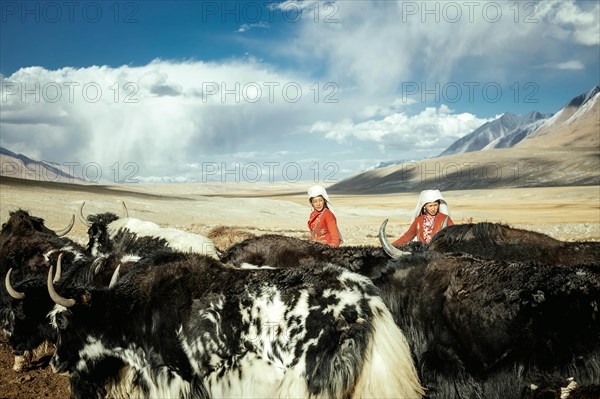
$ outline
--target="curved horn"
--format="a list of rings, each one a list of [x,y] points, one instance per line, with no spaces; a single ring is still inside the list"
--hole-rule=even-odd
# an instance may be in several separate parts
[[[112,288],[116,283],[118,279],[119,275],[120,268],[121,264],[120,263],[114,271],[109,284],[109,288]]]
[[[120,201],[122,202],[123,210],[125,214],[125,218],[128,218],[129,217],[128,212],[128,210],[126,206],[124,201]]]
[[[65,228],[59,231],[55,232],[56,235],[60,237],[64,236],[65,235],[71,230],[74,225],[75,219],[75,215],[72,215],[72,217],[69,225]]]
[[[391,244],[387,238],[385,232],[385,228],[388,222],[387,218],[382,224],[379,230],[379,240],[385,252],[393,259],[401,257],[410,254],[410,252],[405,252],[398,249]]]
[[[65,307],[72,307],[76,303],[75,299],[70,298],[68,299],[61,296],[57,293],[54,287],[52,279],[53,269],[51,265],[48,273],[47,284],[48,291],[51,298],[55,303],[61,305]]]
[[[12,286],[10,282],[10,277],[12,272],[12,268],[10,268],[7,273],[5,279],[5,286],[8,293],[12,298],[17,299],[23,299],[25,296],[25,294],[21,292],[16,291]]]
[[[62,261],[63,253],[60,253],[57,260],[56,272],[53,279],[53,283],[55,283],[59,281],[61,277],[62,267]]]
[[[82,223],[89,227],[93,226],[92,225],[92,223],[87,220],[88,219],[84,217],[83,212],[83,208],[85,204],[85,200],[81,205],[79,209],[79,218]]]

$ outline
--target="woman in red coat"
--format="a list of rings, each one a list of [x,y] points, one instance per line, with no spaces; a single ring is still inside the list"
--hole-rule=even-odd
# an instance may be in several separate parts
[[[309,201],[313,208],[308,221],[308,227],[311,233],[310,240],[319,242],[333,246],[339,246],[341,241],[341,236],[338,229],[335,215],[329,208],[330,201],[325,188],[319,185],[316,185],[309,188],[308,193]]]
[[[401,246],[416,238],[419,242],[429,243],[434,235],[439,231],[447,226],[450,226],[454,224],[452,220],[449,216],[449,210],[447,204],[439,190],[427,190],[422,191],[414,213],[414,219],[411,225],[406,232],[398,239],[391,244],[395,246]]]

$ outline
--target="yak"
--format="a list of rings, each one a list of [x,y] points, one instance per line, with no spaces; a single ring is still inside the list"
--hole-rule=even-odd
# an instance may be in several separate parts
[[[108,358],[118,358],[136,370],[140,377],[140,391],[142,397],[331,397],[342,398],[387,397],[420,398],[423,394],[406,340],[368,278],[331,264],[319,264],[293,269],[243,269],[231,267],[211,258],[193,253],[174,253],[160,261],[164,266],[158,267],[148,258],[138,261],[144,264],[116,281],[112,288],[68,287],[58,294],[48,273],[48,291],[57,304],[51,314],[52,323],[58,331],[57,350],[50,364],[56,372],[69,373],[86,372],[88,368]]]
[[[600,242],[588,241],[567,242],[558,240],[544,234],[527,230],[514,228],[507,225],[498,223],[480,222],[481,223],[458,224],[447,227],[441,230],[434,236],[429,244],[425,244],[424,248],[429,251],[443,253],[465,253],[488,259],[511,261],[530,261],[558,265],[572,265],[593,263],[600,259]],[[386,229],[387,219],[382,225],[382,229]],[[410,247],[404,248],[399,248],[405,250]]]
[[[534,261],[508,261],[487,259],[467,254],[442,254],[426,251],[420,254],[400,255],[390,261],[389,268],[373,281],[397,323],[407,335],[423,382],[430,398],[518,398],[543,376],[561,378],[572,377],[582,390],[600,390],[600,310],[597,302],[600,297],[600,266],[597,261],[568,267],[558,264],[547,264]],[[381,228],[380,233],[381,244],[388,252],[393,250]]]
[[[390,257],[382,248],[370,246],[350,246],[334,247],[320,243],[287,236],[272,234],[267,234],[257,237],[253,237],[231,246],[220,257],[221,261],[239,267],[243,267],[247,264],[255,266],[266,266],[278,268],[292,268],[326,262],[333,263],[370,278],[375,278],[387,267]]]
[[[219,254],[212,240],[202,235],[188,232],[173,228],[164,228],[152,222],[129,217],[126,205],[122,203],[125,215],[123,219],[112,213],[104,213],[83,217],[83,209],[85,202],[79,208],[79,216],[81,221],[88,226],[88,235],[89,239],[87,249],[93,255],[127,251],[128,253],[138,255],[146,255],[150,251],[162,250],[166,249],[181,252],[193,252],[210,256],[217,259]]]
[[[46,227],[42,218],[30,215],[26,210],[18,210],[10,213],[7,221],[3,223],[0,233],[0,275],[5,277],[5,288],[0,290],[0,325],[15,353],[14,370],[21,371],[29,366],[35,354],[46,353],[47,341],[54,333],[47,323],[43,325],[30,325],[28,320],[25,316],[26,313],[35,313],[36,317],[42,314],[36,299],[30,298],[30,305],[24,306],[22,299],[25,294],[10,289],[10,279],[23,281],[27,284],[39,277],[43,282],[52,262],[56,262],[58,255],[57,249],[61,249],[70,260],[76,257],[84,251],[78,244],[64,237],[74,225],[74,215],[68,226],[58,231],[53,230]],[[36,334],[23,334],[19,327],[21,320],[26,320],[27,328],[35,330]],[[14,300],[17,307],[11,306]]]

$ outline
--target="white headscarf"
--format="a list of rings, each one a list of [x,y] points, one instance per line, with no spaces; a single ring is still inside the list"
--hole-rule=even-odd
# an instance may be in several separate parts
[[[419,200],[416,207],[414,211],[412,220],[418,217],[421,213],[422,209],[425,204],[439,200],[440,204],[438,211],[445,214],[449,216],[449,208],[444,198],[439,190],[425,190],[420,193]]]
[[[320,185],[314,185],[308,189],[308,194],[309,200],[314,197],[321,196],[326,200],[328,208],[332,204],[326,191],[324,187]]]

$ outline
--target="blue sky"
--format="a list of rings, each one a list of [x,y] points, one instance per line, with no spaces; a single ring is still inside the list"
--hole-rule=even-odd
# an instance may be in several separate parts
[[[104,180],[153,181],[164,179],[209,181],[264,180],[338,180],[383,161],[434,157],[459,138],[502,113],[556,112],[570,99],[600,83],[600,4],[596,1],[495,2],[491,1],[340,1],[336,2],[192,1],[101,1],[29,2],[2,1],[0,11],[0,72],[2,76],[0,145],[35,158],[67,164],[93,181],[100,170]]]

